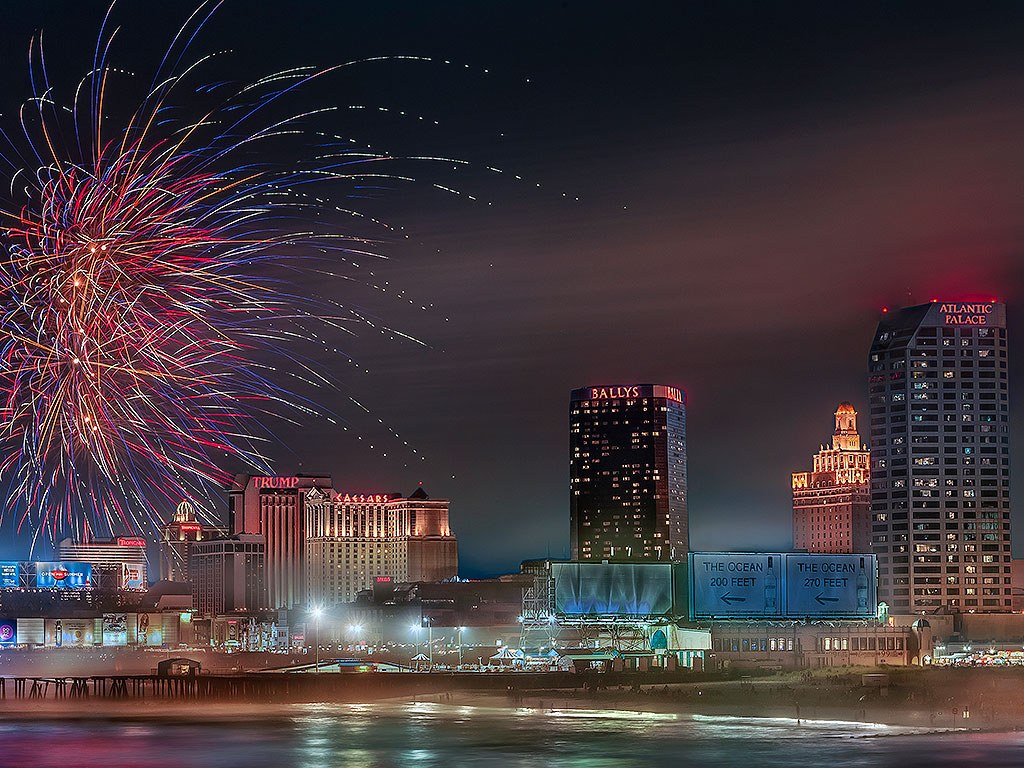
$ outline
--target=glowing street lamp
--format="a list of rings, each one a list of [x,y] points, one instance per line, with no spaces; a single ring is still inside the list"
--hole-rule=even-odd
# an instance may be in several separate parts
[[[310,613],[314,620],[315,626],[315,672],[319,674],[319,661],[320,641],[319,637],[320,631],[320,621],[324,612],[322,606],[316,606],[312,608]]]
[[[457,628],[458,632],[458,656],[459,664],[458,668],[461,670],[463,663],[463,649],[462,634],[466,628],[462,626]]]
[[[422,628],[422,624],[413,624],[410,628],[414,636],[415,656],[419,656],[419,640],[420,632]],[[418,662],[417,660],[417,671],[418,669]]]
[[[355,643],[359,644],[361,635],[364,627],[360,624],[353,624],[348,627],[348,630]]]
[[[428,671],[432,671],[433,667],[433,658],[432,635],[432,624],[433,618],[428,616],[421,619],[425,622],[428,630]]]

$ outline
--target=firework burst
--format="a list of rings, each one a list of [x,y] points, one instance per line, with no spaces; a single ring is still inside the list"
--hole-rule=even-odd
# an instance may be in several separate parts
[[[346,166],[382,159],[373,153],[337,158],[328,166],[304,165],[282,170],[259,162],[259,146],[295,133],[309,114],[292,115],[251,131],[276,100],[322,72],[303,69],[279,73],[234,89],[189,87],[190,96],[205,95],[213,104],[186,120],[173,100],[196,67],[176,71],[185,47],[216,5],[204,4],[176,36],[145,97],[126,119],[117,122],[107,109],[117,72],[107,61],[112,35],[101,30],[93,67],[70,100],[62,103],[48,83],[40,40],[33,41],[30,59],[36,96],[21,109],[21,132],[3,156],[11,165],[10,201],[0,211],[0,435],[4,448],[1,471],[9,483],[6,513],[48,539],[64,534],[86,537],[117,531],[143,532],[157,520],[153,509],[173,507],[181,498],[202,497],[226,482],[225,464],[269,471],[259,447],[263,415],[314,411],[312,404],[276,385],[252,353],[285,355],[298,322],[358,323],[358,314],[333,305],[327,314],[292,297],[287,286],[260,271],[268,263],[288,268],[295,251],[368,253],[367,241],[311,231],[297,232],[311,197],[295,191],[313,182],[353,175]],[[293,370],[303,370],[301,360],[290,360]]]

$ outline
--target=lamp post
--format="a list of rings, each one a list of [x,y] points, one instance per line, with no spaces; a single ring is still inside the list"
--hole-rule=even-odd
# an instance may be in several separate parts
[[[433,658],[432,635],[432,617],[423,617],[423,619],[426,623],[428,631],[428,671],[432,671],[433,667]]]
[[[462,634],[466,627],[459,626],[458,629],[458,668],[460,672],[463,664],[463,651]]]
[[[319,674],[319,664],[320,642],[319,636],[320,634],[320,620],[323,614],[323,610],[321,606],[316,606],[311,610],[311,614],[314,620],[315,626],[315,672]]]
[[[415,624],[411,626],[411,630],[414,636],[414,646],[415,650],[414,657],[419,655],[419,645],[418,641],[420,633],[422,626],[421,624]],[[418,665],[420,661],[416,660],[417,668],[418,672]]]
[[[352,637],[354,642],[357,646],[361,645],[360,636],[364,626],[357,624],[349,626],[349,631]]]

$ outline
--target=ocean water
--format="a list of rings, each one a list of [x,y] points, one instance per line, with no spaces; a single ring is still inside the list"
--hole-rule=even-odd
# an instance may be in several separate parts
[[[32,768],[250,768],[386,768],[460,768],[464,766],[584,768],[667,766],[782,768],[860,766],[903,768],[983,766],[993,768],[1024,766],[1024,733],[928,732],[900,727],[831,721],[797,723],[793,720],[632,712],[613,710],[538,710],[523,708],[472,707],[421,703],[401,705],[298,705],[261,713],[233,714],[230,709],[152,717],[121,716],[0,720],[0,757],[4,766]]]

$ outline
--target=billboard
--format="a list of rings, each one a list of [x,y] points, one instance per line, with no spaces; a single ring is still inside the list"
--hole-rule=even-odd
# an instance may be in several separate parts
[[[94,619],[45,619],[45,644],[49,647],[79,647],[92,646],[95,626]]]
[[[0,561],[0,588],[16,588],[20,587],[19,569],[19,562],[15,561]]]
[[[689,556],[691,572],[691,612],[696,617],[777,617],[781,615],[780,585],[783,555],[763,553],[694,553]]]
[[[125,613],[108,614],[103,614],[102,621],[102,644],[105,646],[126,646],[128,641],[127,624],[127,617]]]
[[[786,556],[786,603],[788,615],[800,617],[869,617],[875,615],[877,606],[875,563],[873,555],[849,554],[824,555],[790,554]]]
[[[685,589],[676,589],[676,579],[685,580],[685,568],[668,563],[632,564],[610,563],[553,562],[551,566],[554,589],[556,614],[567,616],[663,616],[676,614],[677,595],[685,595]]]
[[[150,614],[141,613],[137,615],[137,628],[136,637],[138,645],[143,646],[158,646],[162,645],[161,619],[159,614],[150,615]]]
[[[15,619],[0,619],[0,646],[13,645],[17,644],[17,625]]]
[[[145,573],[143,567],[137,564],[130,564],[124,563],[122,567],[121,589],[128,590],[140,590],[145,588]]]
[[[91,563],[75,562],[35,562],[35,588],[88,589],[93,587],[92,568]]]
[[[877,614],[877,576],[875,555],[865,554],[742,553],[691,553],[689,557],[691,574],[690,615],[691,619],[768,618],[810,619],[871,618]]]

